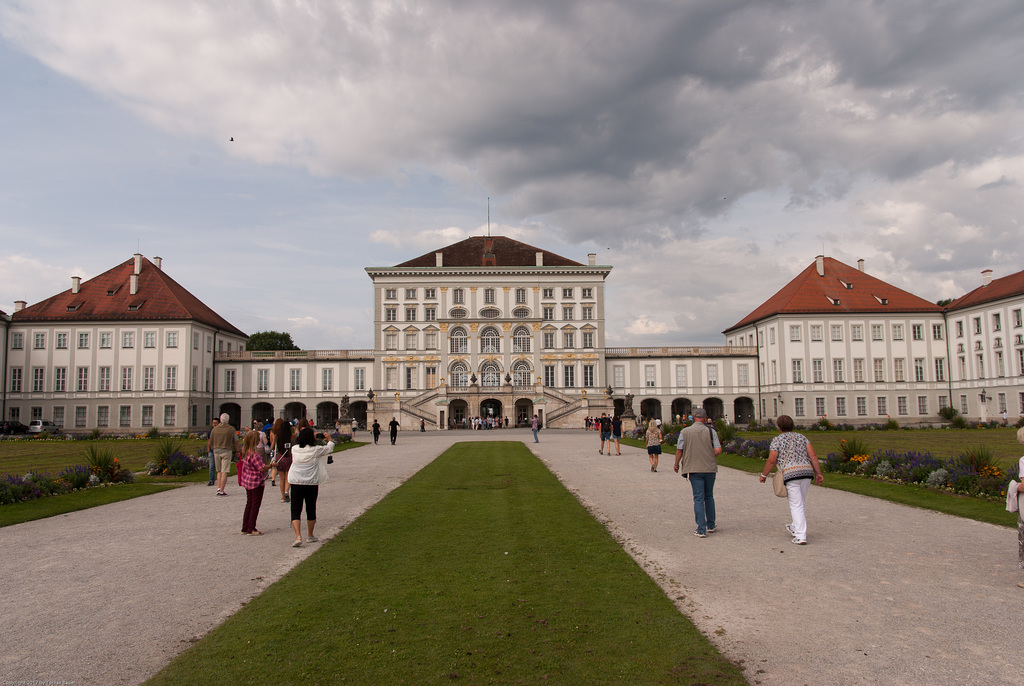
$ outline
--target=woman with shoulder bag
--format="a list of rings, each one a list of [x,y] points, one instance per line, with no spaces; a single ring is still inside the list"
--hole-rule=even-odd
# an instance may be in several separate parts
[[[651,466],[651,471],[656,473],[659,460],[659,456],[662,452],[661,445],[664,439],[661,429],[657,425],[653,419],[649,422],[645,437],[646,444]]]
[[[787,415],[781,415],[777,420],[777,425],[781,433],[771,441],[769,457],[765,467],[760,476],[760,480],[763,484],[775,466],[782,472],[791,513],[791,523],[784,527],[793,536],[791,543],[804,546],[807,541],[805,506],[806,496],[812,477],[817,485],[822,485],[824,480],[816,454],[810,442],[804,435],[793,432],[794,424],[793,419]]]
[[[271,430],[270,443],[273,453],[272,465],[276,470],[276,475],[281,495],[281,502],[285,503],[290,502],[288,479],[288,473],[291,463],[291,447],[292,427],[281,418],[277,418]],[[272,475],[272,486],[273,480],[275,475]]]

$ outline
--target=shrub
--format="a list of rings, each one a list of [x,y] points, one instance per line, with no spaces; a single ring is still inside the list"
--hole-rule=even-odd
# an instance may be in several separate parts
[[[732,424],[726,424],[721,420],[717,420],[714,425],[720,440],[723,444],[736,436],[737,432],[736,426]]]
[[[102,437],[102,433],[99,428],[95,428],[88,434],[88,438],[92,440],[98,440]]]
[[[964,417],[960,415],[954,416],[951,421],[951,426],[956,429],[966,429],[968,425]]]
[[[933,471],[927,477],[926,485],[933,488],[941,488],[947,486],[949,482],[949,472],[945,469],[941,468]]]
[[[159,430],[155,427],[153,427],[145,434],[146,438],[153,439],[159,438],[160,434]]]
[[[65,468],[59,476],[67,482],[71,490],[79,490],[89,487],[89,478],[91,471],[89,467],[82,465],[76,465]]]
[[[181,451],[181,441],[168,437],[162,437],[157,443],[154,454],[156,461],[162,463],[166,463],[168,456]]]
[[[977,445],[966,449],[959,454],[956,459],[964,465],[969,465],[976,474],[983,477],[1002,477],[1002,471],[994,462],[994,454],[991,448],[984,445]]]
[[[948,405],[940,408],[938,415],[944,420],[952,422],[955,418],[960,417],[959,413],[952,405]]]
[[[197,458],[185,454],[179,451],[170,454],[166,457],[164,473],[173,476],[184,476],[192,473],[200,469],[199,462]]]
[[[895,472],[890,462],[886,460],[883,460],[877,464],[874,471],[875,475],[881,478],[891,478]]]
[[[100,448],[96,446],[89,446],[83,452],[83,456],[93,475],[95,475],[102,481],[115,481],[115,478],[121,470],[119,461],[112,450],[108,448]]]
[[[871,449],[864,440],[857,438],[850,438],[849,440],[843,439],[840,444],[839,448],[842,455],[846,460],[852,459],[856,456],[866,456],[871,454]],[[862,462],[865,460],[858,460]]]

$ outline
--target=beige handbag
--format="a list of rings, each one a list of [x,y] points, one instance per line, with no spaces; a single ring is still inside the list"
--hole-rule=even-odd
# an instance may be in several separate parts
[[[783,470],[778,469],[774,472],[772,481],[775,495],[779,497],[788,497],[788,492],[784,480]]]

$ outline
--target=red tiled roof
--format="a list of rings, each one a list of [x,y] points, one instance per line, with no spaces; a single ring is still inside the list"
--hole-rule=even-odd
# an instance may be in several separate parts
[[[543,267],[585,266],[578,262],[507,237],[499,236],[489,237],[475,236],[431,252],[394,266],[399,268],[406,267],[436,267],[436,252],[443,252],[443,267],[479,267],[484,266],[507,267],[536,267],[536,253],[543,252]]]
[[[143,257],[136,295],[130,295],[130,276],[133,272],[135,259],[131,258],[102,274],[81,283],[77,294],[67,290],[13,314],[12,321],[139,321],[194,320],[232,334],[244,337],[248,336],[229,323],[147,259]]]
[[[980,286],[964,295],[947,305],[946,310],[953,311],[1016,296],[1024,295],[1024,270],[1011,275],[992,280],[987,286]]]
[[[811,264],[779,291],[735,325],[725,330],[725,333],[778,314],[826,314],[849,313],[942,312],[941,307],[900,289],[833,258],[823,257],[824,276],[819,276],[815,262]]]

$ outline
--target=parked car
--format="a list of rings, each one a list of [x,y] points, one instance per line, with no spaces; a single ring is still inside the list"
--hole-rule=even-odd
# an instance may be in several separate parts
[[[28,431],[28,427],[17,420],[10,420],[6,421],[0,422],[0,435],[26,434]]]
[[[62,432],[59,426],[48,420],[31,420],[27,430],[27,434],[35,434],[46,433],[50,435],[61,435]]]

